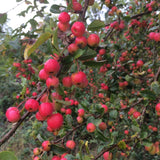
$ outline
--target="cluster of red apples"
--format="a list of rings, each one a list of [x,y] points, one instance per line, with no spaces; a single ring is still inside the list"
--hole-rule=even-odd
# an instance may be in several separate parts
[[[68,50],[70,54],[74,54],[79,48],[83,48],[86,47],[87,43],[90,47],[95,47],[99,45],[100,40],[99,36],[96,34],[90,34],[87,39],[84,35],[85,31],[85,26],[83,22],[77,21],[72,25],[71,30],[71,31],[75,37],[75,42],[70,44],[68,47]],[[69,29],[69,27],[70,15],[66,12],[62,12],[59,16],[58,18],[59,20],[58,26],[60,30],[64,32],[68,29]]]

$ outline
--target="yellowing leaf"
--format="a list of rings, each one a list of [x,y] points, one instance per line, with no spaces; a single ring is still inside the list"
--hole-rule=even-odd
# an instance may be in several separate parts
[[[24,52],[24,59],[28,59],[28,51],[32,46],[33,45],[27,44],[25,49]]]
[[[24,52],[24,59],[28,59],[28,58],[31,54],[33,52],[41,45],[47,40],[51,37],[52,34],[48,32],[47,32],[45,33],[44,33],[41,35],[40,36],[34,44],[30,46],[27,45],[27,46]]]

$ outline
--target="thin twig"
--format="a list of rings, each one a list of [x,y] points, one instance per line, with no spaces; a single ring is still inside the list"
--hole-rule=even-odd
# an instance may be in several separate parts
[[[160,67],[159,67],[157,72],[154,78],[154,81],[157,81],[160,74]]]

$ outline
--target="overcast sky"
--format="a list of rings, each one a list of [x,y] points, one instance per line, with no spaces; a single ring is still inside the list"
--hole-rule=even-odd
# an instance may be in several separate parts
[[[27,6],[24,1],[26,0],[20,1],[22,2],[17,3],[16,0],[3,0],[3,1],[0,5],[0,13],[4,13],[8,12],[8,19],[9,19],[7,24],[9,24],[7,25],[14,29],[18,27],[22,24],[26,22],[31,18],[32,18],[32,17],[28,15],[29,16],[24,17],[20,16],[17,16],[17,14],[26,9]],[[65,5],[64,1],[60,0],[56,1],[58,0],[48,0],[51,5],[54,4],[58,4],[63,3]],[[32,2],[34,1],[32,0],[27,0]],[[50,8],[51,7],[48,7],[48,12]]]

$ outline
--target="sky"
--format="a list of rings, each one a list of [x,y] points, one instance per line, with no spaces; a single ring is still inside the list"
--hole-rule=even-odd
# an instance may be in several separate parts
[[[18,27],[22,24],[26,22],[31,18],[33,18],[29,15],[25,16],[27,17],[18,16],[17,14],[26,9],[27,5],[25,4],[25,0],[24,0],[20,2],[16,2],[16,0],[4,0],[3,3],[0,4],[0,13],[6,13],[7,11],[8,16],[8,20],[9,18],[7,25],[11,27],[13,29],[14,29]],[[48,0],[49,4],[58,4],[63,3],[61,4],[65,5],[64,1],[60,0],[56,1],[58,0]],[[49,7],[45,10],[48,11],[49,11],[50,7]],[[27,1],[33,2],[33,0],[29,0]],[[39,4],[38,1],[37,4]]]

